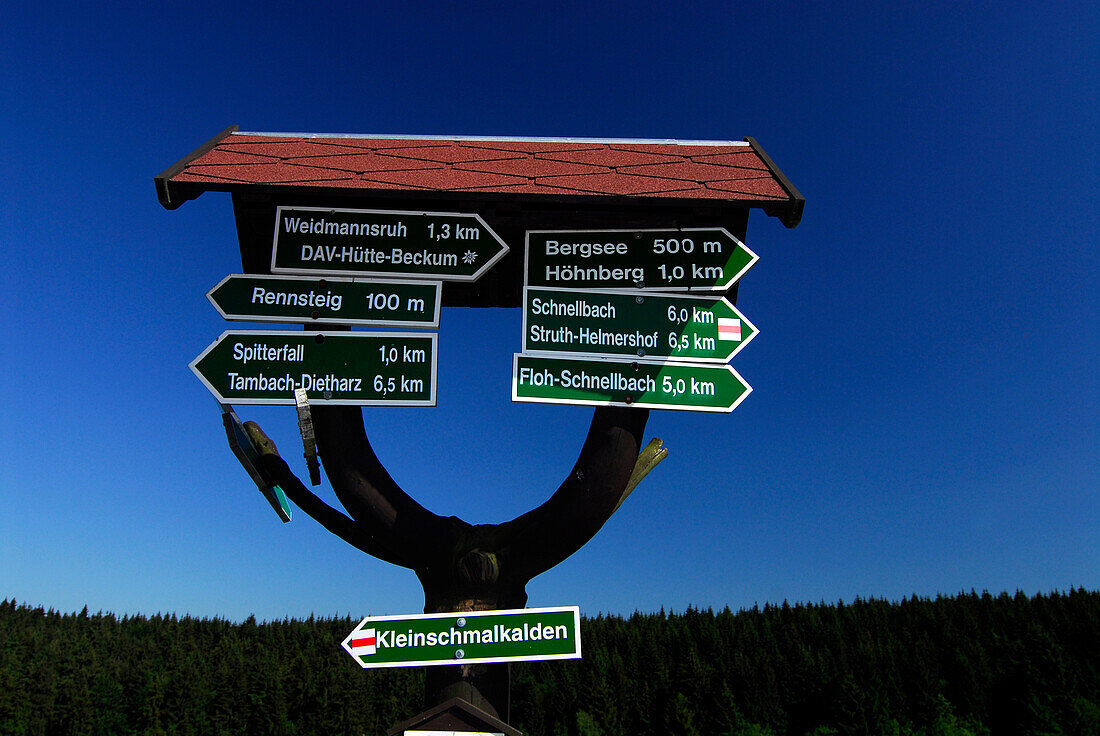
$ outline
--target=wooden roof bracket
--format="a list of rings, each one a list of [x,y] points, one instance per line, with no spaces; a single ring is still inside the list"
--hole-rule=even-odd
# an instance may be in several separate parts
[[[239,125],[231,125],[184,157],[154,178],[155,185],[159,201],[166,209],[173,210],[177,208],[184,202],[198,197],[205,189],[199,188],[191,192],[181,191],[178,186],[169,187],[169,180],[193,161],[214,148],[226,138],[238,130]]]
[[[791,202],[777,206],[761,205],[764,212],[770,216],[776,217],[788,228],[794,228],[801,222],[805,200],[799,191],[776,165],[754,138],[746,136],[745,140],[765,164],[778,182],[788,194]]]

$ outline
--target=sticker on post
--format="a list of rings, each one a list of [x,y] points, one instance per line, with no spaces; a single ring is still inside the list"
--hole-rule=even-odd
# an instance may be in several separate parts
[[[319,466],[317,454],[315,437],[307,393],[304,388],[297,388],[294,393],[300,431],[303,440],[304,454],[311,484],[316,487],[321,483]]]

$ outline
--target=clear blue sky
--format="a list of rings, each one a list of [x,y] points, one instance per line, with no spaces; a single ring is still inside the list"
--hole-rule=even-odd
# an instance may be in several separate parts
[[[758,140],[808,200],[802,224],[794,231],[755,211],[746,238],[761,260],[742,281],[738,306],[761,332],[732,362],[755,391],[732,415],[653,412],[647,434],[663,438],[672,451],[590,544],[529,586],[530,606],[578,604],[586,614],[917,595],[1100,588],[1100,352],[1098,226],[1100,11],[1094,3],[1058,3],[1030,10],[1015,3],[660,3],[610,7],[594,3],[323,4],[145,4],[105,8],[44,2],[15,4],[0,28],[0,219],[3,415],[0,425],[0,597],[62,609],[272,619],[287,616],[416,613],[423,603],[415,576],[346,547],[303,514],[281,525],[227,449],[215,402],[186,367],[229,324],[220,319],[203,294],[240,265],[229,195],[208,193],[170,213],[157,204],[152,178],[231,123],[251,131]],[[431,510],[477,522],[504,521],[542,502],[570,470],[592,409],[510,403],[511,355],[521,346],[519,310],[443,310],[437,408],[366,409],[367,431],[394,478]],[[293,463],[301,454],[292,407],[243,408],[241,418],[258,420]],[[513,447],[534,425],[543,429],[537,444]]]

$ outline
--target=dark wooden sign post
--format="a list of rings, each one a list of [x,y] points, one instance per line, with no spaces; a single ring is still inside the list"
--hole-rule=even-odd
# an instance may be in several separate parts
[[[347,209],[415,213],[459,213],[464,219],[474,215],[510,247],[477,279],[447,281],[442,288],[444,306],[520,307],[523,294],[523,245],[527,231],[722,228],[743,242],[750,208],[758,208],[792,228],[800,221],[804,200],[752,138],[744,142],[676,142],[556,139],[317,136],[239,133],[235,127],[224,131],[154,179],[161,204],[170,210],[208,190],[231,192],[243,267],[246,274],[271,274],[273,244],[279,207],[301,212]],[[343,512],[324,503],[297,478],[259,427],[249,421],[243,425],[256,451],[255,470],[331,533],[370,555],[413,570],[424,588],[426,614],[525,608],[527,582],[570,556],[592,538],[646,473],[667,454],[660,441],[642,444],[649,409],[620,406],[598,406],[576,464],[542,505],[502,524],[478,525],[428,512],[392,479],[370,446],[359,406],[313,405],[312,420],[318,454]],[[497,725],[509,721],[508,663],[428,666],[425,723],[451,723],[474,711]],[[432,224],[434,236],[474,235],[473,225],[456,224],[454,232],[441,221]],[[404,263],[433,260],[426,252],[403,254]],[[442,705],[458,703],[451,721],[439,720]],[[737,283],[714,295],[735,302]],[[302,254],[319,260],[325,257],[303,249]],[[359,250],[355,258],[376,257]]]

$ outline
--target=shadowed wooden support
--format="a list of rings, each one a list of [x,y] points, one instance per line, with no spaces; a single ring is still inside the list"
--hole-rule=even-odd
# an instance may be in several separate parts
[[[658,439],[639,452],[649,410],[612,407],[597,407],[576,464],[549,499],[536,508],[504,524],[472,525],[454,516],[443,517],[430,512],[405,493],[389,475],[369,444],[359,407],[316,407],[312,411],[319,454],[335,493],[347,514],[328,506],[300,482],[255,422],[244,423],[247,431],[260,453],[257,465],[304,511],[341,539],[375,557],[414,570],[424,590],[426,613],[456,612],[523,608],[527,600],[526,585],[532,578],[563,561],[592,538],[647,473],[668,454]],[[427,668],[427,708],[458,697],[505,721],[509,720],[508,664],[439,665]]]

